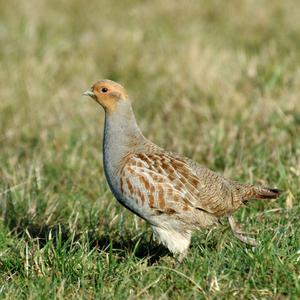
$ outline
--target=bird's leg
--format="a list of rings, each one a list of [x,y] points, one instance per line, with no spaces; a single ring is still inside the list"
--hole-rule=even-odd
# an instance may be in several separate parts
[[[232,216],[231,215],[228,219],[231,229],[235,237],[239,239],[241,241],[252,246],[256,246],[259,245],[259,242],[254,239],[242,234],[246,234],[246,233],[242,231],[238,223],[234,220]]]
[[[177,256],[177,259],[179,263],[182,263],[186,256],[188,252],[188,249],[187,249],[181,253]]]

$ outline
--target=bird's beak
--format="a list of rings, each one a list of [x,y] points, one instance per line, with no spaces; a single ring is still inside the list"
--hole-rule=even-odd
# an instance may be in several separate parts
[[[94,97],[96,95],[90,90],[88,90],[84,92],[83,95],[86,96]]]

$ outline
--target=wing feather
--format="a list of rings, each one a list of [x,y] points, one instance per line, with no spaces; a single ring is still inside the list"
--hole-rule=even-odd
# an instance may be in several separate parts
[[[231,189],[224,178],[213,172],[205,168],[201,167],[195,168],[195,161],[192,165],[189,160],[164,152],[156,153],[135,153],[126,158],[126,162],[120,171],[121,183],[121,190],[132,198],[136,199],[138,205],[145,205],[152,209],[174,214],[189,210],[198,209],[217,216],[222,216],[230,213],[233,209],[233,197]]]

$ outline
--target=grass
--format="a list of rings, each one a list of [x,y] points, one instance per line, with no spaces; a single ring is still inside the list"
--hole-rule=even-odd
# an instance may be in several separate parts
[[[0,2],[0,131],[0,296],[4,299],[90,299],[94,298],[109,299],[137,298],[154,299],[229,299],[236,298],[295,299],[300,297],[300,104],[300,39],[299,6],[297,1],[234,1],[95,1],[18,1]],[[101,143],[103,116],[101,109],[80,95],[96,80],[108,77],[125,85],[133,100],[138,122],[147,137],[163,147],[186,155],[232,179],[278,187],[286,191],[278,200],[254,202],[235,215],[247,231],[254,233],[261,242],[260,246],[252,248],[241,243],[233,237],[226,222],[214,230],[195,233],[187,260],[181,264],[174,262],[162,248],[156,245],[146,224],[120,206],[112,196],[105,181],[101,159]]]

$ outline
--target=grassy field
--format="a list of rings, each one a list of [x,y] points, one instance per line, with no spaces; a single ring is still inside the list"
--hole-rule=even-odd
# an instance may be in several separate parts
[[[227,1],[85,1],[12,1],[0,1],[0,297],[4,299],[127,299],[233,299],[295,299],[300,297],[300,41],[300,10],[298,1],[265,0]],[[167,149],[186,155],[232,179],[278,187],[286,191],[278,200],[254,202],[235,215],[247,231],[254,234],[262,243],[256,249],[243,244],[233,237],[226,220],[216,230],[195,233],[187,260],[179,264],[161,247],[156,244],[147,225],[118,204],[110,192],[103,174],[101,144],[104,113],[95,103],[80,95],[100,78],[110,78],[123,84],[131,95],[138,121],[146,137]]]

